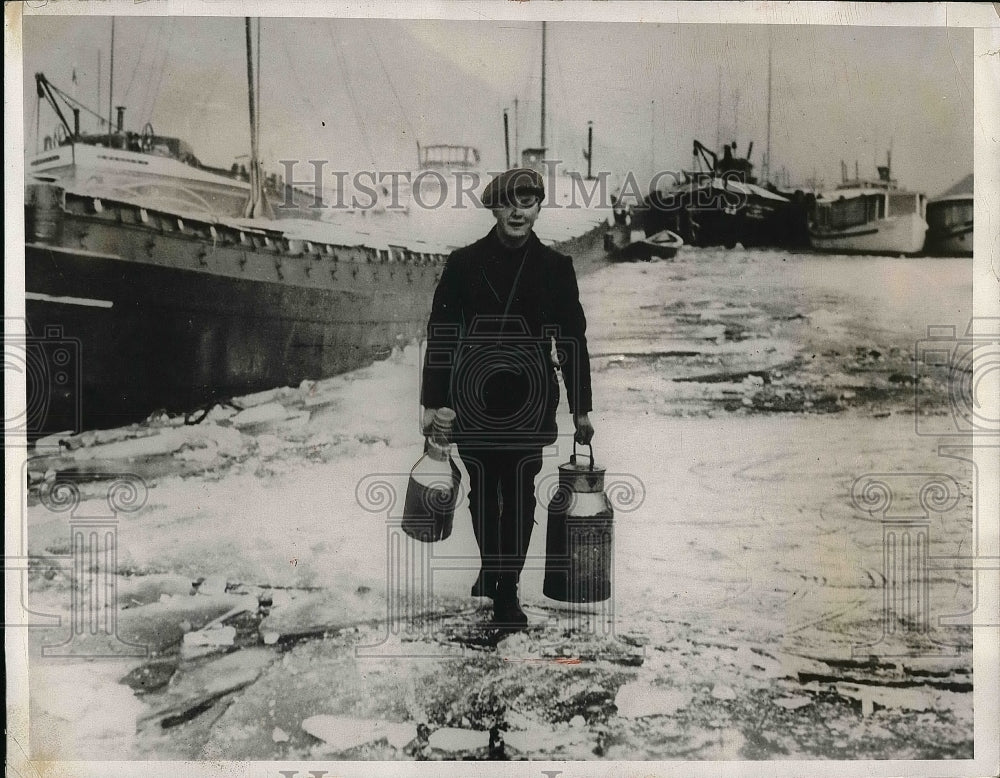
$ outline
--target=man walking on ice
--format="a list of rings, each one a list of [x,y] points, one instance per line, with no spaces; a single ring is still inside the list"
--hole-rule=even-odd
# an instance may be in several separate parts
[[[518,598],[518,585],[534,523],[534,480],[542,467],[542,449],[557,439],[556,411],[559,401],[557,363],[561,369],[578,442],[588,444],[595,433],[588,416],[592,401],[585,319],[571,258],[543,245],[533,231],[545,193],[541,176],[533,170],[519,167],[492,178],[483,193],[482,204],[492,210],[497,225],[483,239],[451,253],[435,293],[430,317],[421,394],[424,433],[428,433],[436,409],[447,405],[456,411],[454,439],[470,477],[469,490],[473,527],[481,558],[481,568],[471,594],[493,598],[494,622],[499,626],[522,627],[528,624]]]

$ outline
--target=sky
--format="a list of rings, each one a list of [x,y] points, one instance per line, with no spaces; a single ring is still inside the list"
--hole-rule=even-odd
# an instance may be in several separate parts
[[[905,186],[934,196],[973,170],[973,91],[972,30],[944,28],[557,22],[547,27],[547,144],[550,157],[564,160],[569,169],[583,170],[588,120],[594,122],[594,168],[620,175],[627,170],[646,180],[654,170],[691,169],[691,142],[736,141],[741,154],[754,142],[751,159],[759,171],[767,143],[768,53],[772,57],[771,166],[799,185],[815,176],[831,187],[840,181],[840,161],[871,177],[891,147],[894,176]],[[541,22],[531,21],[270,19],[262,24],[261,149],[266,168],[277,170],[276,159],[329,159],[329,170],[414,169],[417,143],[466,143],[479,147],[488,170],[504,168],[503,110],[509,110],[513,146],[516,101],[519,146],[540,143]],[[118,18],[115,25],[114,103],[127,105],[126,124],[137,131],[149,120],[157,133],[185,138],[203,162],[226,167],[249,150],[244,22],[242,18],[175,17]],[[50,82],[96,106],[100,56],[101,112],[107,114],[111,24],[109,17],[32,17],[24,18],[25,148],[30,154],[36,147],[34,72],[44,71]],[[58,122],[45,104],[39,112],[42,137]]]

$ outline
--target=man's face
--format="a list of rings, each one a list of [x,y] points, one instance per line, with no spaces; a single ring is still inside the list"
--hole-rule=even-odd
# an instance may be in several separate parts
[[[518,244],[524,241],[532,231],[535,222],[540,212],[540,199],[534,194],[517,193],[510,202],[493,209],[494,215],[496,219],[499,237],[506,242]]]

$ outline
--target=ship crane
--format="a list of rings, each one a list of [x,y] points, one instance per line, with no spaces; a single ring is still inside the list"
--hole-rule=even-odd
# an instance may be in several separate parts
[[[72,98],[67,94],[51,84],[43,73],[37,72],[35,76],[38,99],[44,98],[57,115],[66,133],[75,138],[79,135],[78,118],[79,108],[71,108],[74,112],[74,126],[70,125],[59,105],[56,96],[61,96],[68,106],[72,106]]]
[[[80,111],[82,110],[93,116],[102,124],[107,123],[107,119],[86,106],[64,91],[51,83],[42,72],[35,74],[37,96],[40,101],[43,97],[54,111],[60,122],[53,135],[45,139],[46,149],[52,145],[61,145],[67,137],[75,143],[86,139],[80,132]],[[151,123],[147,122],[140,134],[124,131],[124,120],[125,106],[117,106],[117,121],[109,136],[111,140],[109,145],[103,135],[99,138],[95,136],[86,136],[101,145],[108,145],[126,147],[134,151],[148,152],[152,148],[155,138],[155,132]],[[73,112],[73,121],[71,125],[59,101]]]

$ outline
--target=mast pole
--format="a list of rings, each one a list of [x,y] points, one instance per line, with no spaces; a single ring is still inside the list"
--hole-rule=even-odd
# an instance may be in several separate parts
[[[541,120],[540,147],[544,150],[546,142],[546,42],[547,24],[544,20],[542,23],[542,49],[541,72]]]
[[[722,83],[721,76],[721,67],[717,71],[718,82],[717,91],[717,109],[716,132],[716,139],[714,151],[718,154],[721,144],[721,87]]]
[[[261,33],[262,22],[259,16],[257,22],[256,47],[256,56],[255,91],[257,102],[255,116],[254,130],[259,145],[261,104]],[[258,159],[258,166],[260,164]]]
[[[520,157],[519,142],[519,100],[516,96],[514,99],[514,160],[516,165],[519,164]]]
[[[115,16],[111,16],[111,45],[110,62],[109,85],[109,99],[108,122],[108,146],[111,147],[112,139],[112,132],[113,128],[112,121],[113,93],[114,61]]]
[[[655,98],[651,102],[650,127],[650,156],[651,176],[655,175],[656,171],[655,162]]]
[[[504,137],[505,158],[506,164],[505,169],[510,169],[511,166],[510,161],[510,141],[508,111],[505,109],[503,113]]]
[[[97,81],[96,85],[97,89],[96,104],[95,102],[97,118],[97,132],[100,132],[100,128],[102,120],[99,113],[101,104],[102,67],[102,53],[99,48],[97,51]]]
[[[767,113],[767,148],[764,169],[764,184],[769,183],[771,170],[770,168],[771,158],[771,127],[772,105],[772,50],[769,46],[768,69],[768,90]]]
[[[249,199],[245,207],[244,215],[249,218],[253,218],[256,214],[258,198],[258,179],[257,170],[258,158],[256,124],[255,85],[252,45],[251,17],[245,17],[246,48],[248,83],[248,97],[251,153],[249,174],[250,178],[250,190]]]

